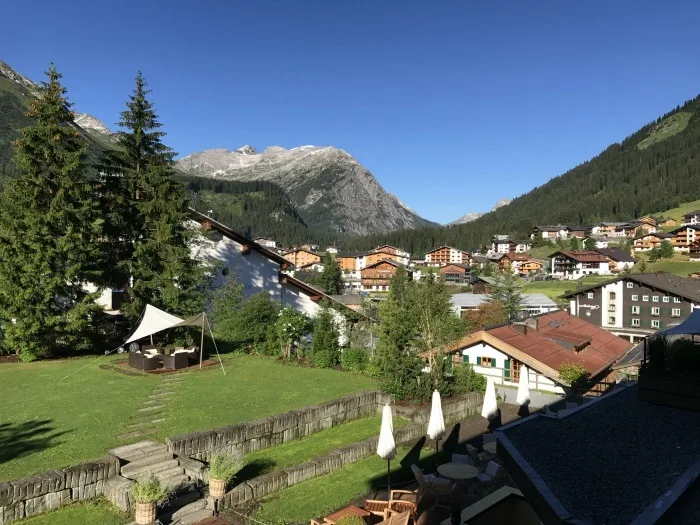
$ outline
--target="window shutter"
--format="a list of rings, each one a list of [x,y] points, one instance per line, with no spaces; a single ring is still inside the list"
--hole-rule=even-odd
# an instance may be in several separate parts
[[[509,380],[510,378],[511,373],[510,368],[510,360],[506,359],[504,362],[504,369],[503,373],[504,375],[504,379]]]
[[[659,329],[662,329],[663,328],[663,324],[660,320],[659,322]]]
[[[496,362],[495,358],[491,358],[491,367],[496,367]]]
[[[465,363],[469,363],[469,355],[465,354],[463,354],[463,362]]]
[[[679,309],[680,317],[684,316],[683,315],[683,313],[682,309]]]
[[[477,356],[476,359],[476,363],[477,365],[481,365],[481,360],[483,359],[479,356]]]

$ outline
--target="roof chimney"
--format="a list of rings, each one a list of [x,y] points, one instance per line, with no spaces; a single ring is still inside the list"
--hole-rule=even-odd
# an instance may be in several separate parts
[[[526,322],[514,322],[512,325],[515,331],[522,334],[523,335],[527,336],[528,332],[528,326]]]

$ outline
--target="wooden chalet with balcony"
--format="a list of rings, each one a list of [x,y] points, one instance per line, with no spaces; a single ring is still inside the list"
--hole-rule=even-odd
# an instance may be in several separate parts
[[[469,283],[471,274],[469,264],[450,263],[440,267],[439,273],[441,281],[449,283]]]
[[[315,263],[320,263],[322,259],[320,255],[310,250],[301,248],[289,251],[283,254],[284,258],[298,268],[300,268]]]
[[[673,237],[672,237],[671,242],[675,251],[682,252],[688,252],[691,245],[700,239],[700,224],[686,224],[670,231]]]
[[[430,266],[440,266],[451,263],[462,264],[469,264],[469,254],[466,252],[450,246],[442,246],[433,250],[426,252],[425,257],[425,263]]]
[[[409,279],[413,279],[413,270],[410,269],[392,259],[384,259],[365,266],[361,271],[361,289],[364,291],[388,291],[391,279],[393,278],[397,271],[402,270],[406,272]]]
[[[606,275],[610,274],[610,262],[609,258],[595,251],[581,250],[576,251],[558,251],[551,256],[552,260],[551,265],[551,275],[558,278],[569,280],[575,280],[588,275]]]
[[[525,254],[510,252],[503,255],[498,262],[498,268],[500,272],[511,272],[522,276],[521,265],[531,260],[530,256]]]
[[[691,225],[700,224],[700,210],[696,210],[683,215],[683,221],[680,225]]]
[[[389,245],[385,245],[376,248],[364,256],[364,266],[370,266],[382,260],[389,259],[393,260],[403,265],[408,265],[410,255],[409,253]]]
[[[662,242],[667,241],[665,240],[671,241],[673,235],[661,232],[655,232],[653,233],[644,233],[638,236],[633,239],[633,248],[635,252],[644,252],[649,251],[660,246]]]

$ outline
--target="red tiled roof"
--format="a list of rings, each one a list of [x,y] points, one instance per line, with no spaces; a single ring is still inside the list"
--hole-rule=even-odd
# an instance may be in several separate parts
[[[511,261],[526,261],[530,260],[530,256],[525,254],[509,252],[509,253],[504,254],[504,257],[510,260]]]
[[[571,259],[576,260],[582,262],[604,262],[609,261],[609,258],[595,251],[589,251],[581,250],[579,251],[561,251],[557,252],[552,256],[560,254]]]
[[[607,331],[564,311],[559,311],[532,318],[538,324],[536,329],[529,327],[526,335],[518,328],[511,325],[499,326],[486,331],[486,332],[552,369],[557,370],[565,363],[577,363],[583,365],[590,374],[594,375],[612,364],[624,355],[633,345]],[[559,342],[571,343],[577,347],[584,346],[579,352]]]

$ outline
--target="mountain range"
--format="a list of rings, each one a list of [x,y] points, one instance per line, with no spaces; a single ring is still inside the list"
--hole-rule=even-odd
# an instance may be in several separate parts
[[[447,226],[466,223],[474,221],[479,218],[486,214],[482,212],[471,212],[464,215],[458,219],[447,224]],[[500,208],[509,204],[513,200],[505,198],[499,200],[492,208],[490,211],[492,212]]]

